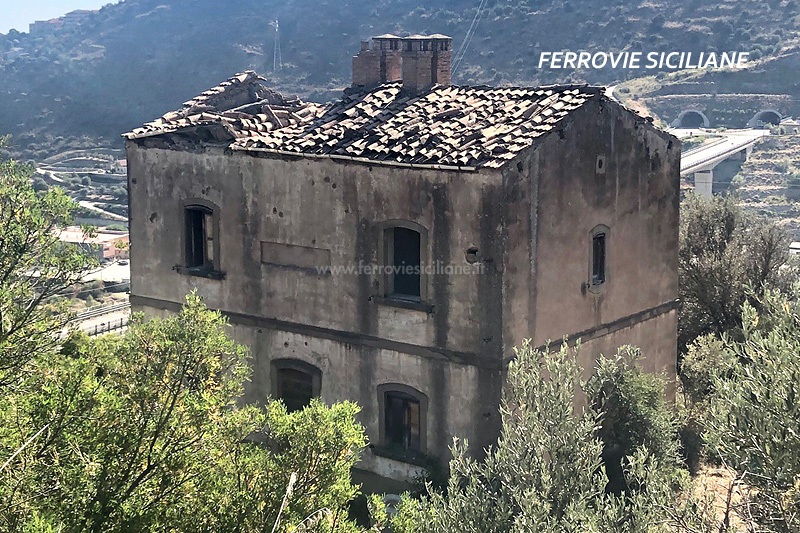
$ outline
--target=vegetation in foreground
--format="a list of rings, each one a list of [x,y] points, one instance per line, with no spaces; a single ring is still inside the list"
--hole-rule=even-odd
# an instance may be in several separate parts
[[[25,532],[142,531],[269,531],[363,532],[348,516],[347,506],[360,489],[350,481],[350,471],[366,443],[356,404],[342,403],[328,407],[316,401],[302,411],[289,413],[279,401],[260,406],[240,405],[249,370],[246,350],[228,339],[225,320],[191,294],[181,314],[161,320],[136,319],[125,335],[93,339],[61,335],[67,318],[56,295],[81,275],[86,258],[54,241],[52,229],[69,222],[74,206],[58,188],[36,193],[30,185],[30,168],[6,161],[0,167],[0,314],[0,529]],[[663,379],[638,370],[636,348],[623,348],[611,359],[601,359],[587,383],[570,347],[546,354],[522,345],[509,369],[509,381],[502,406],[502,437],[483,459],[472,458],[464,441],[454,441],[449,481],[442,490],[430,486],[420,499],[406,495],[394,514],[375,496],[371,501],[374,532],[389,526],[394,532],[651,532],[800,531],[800,421],[797,392],[800,369],[800,315],[797,300],[777,290],[788,286],[781,234],[769,225],[742,219],[730,201],[689,199],[681,228],[682,330],[687,348],[681,367],[683,407],[676,412],[665,400]],[[739,502],[727,501],[720,515],[710,496],[689,491],[688,456],[728,466],[744,490]],[[723,307],[708,292],[712,286]]]

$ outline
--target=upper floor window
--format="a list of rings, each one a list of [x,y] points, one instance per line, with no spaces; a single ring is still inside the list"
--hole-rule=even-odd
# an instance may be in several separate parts
[[[608,228],[604,226],[600,226],[592,231],[591,254],[591,285],[595,287],[599,286],[605,283],[607,279],[607,254]]]
[[[214,231],[213,212],[208,208],[201,206],[188,206],[185,211],[186,235],[186,255],[185,266],[190,267],[197,267],[208,266],[213,268],[214,248]]]
[[[378,387],[380,409],[382,413],[381,428],[381,444],[386,448],[403,452],[424,452],[426,447],[426,429],[427,399],[422,393],[408,386],[397,384],[385,384]]]
[[[386,296],[419,301],[421,297],[421,234],[415,230],[403,227],[393,227],[385,230],[384,235],[385,248],[387,256],[386,261],[387,288]]]
[[[183,254],[183,262],[178,269],[182,273],[216,278],[220,278],[224,275],[219,271],[220,264],[218,208],[206,201],[195,200],[184,205]]]
[[[377,250],[378,263],[382,266],[377,280],[380,301],[388,305],[423,310],[427,309],[427,290],[428,280],[425,266],[428,262],[428,231],[423,225],[407,220],[390,220],[376,224],[375,243]]]

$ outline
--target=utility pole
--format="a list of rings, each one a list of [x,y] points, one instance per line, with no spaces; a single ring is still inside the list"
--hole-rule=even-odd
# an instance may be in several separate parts
[[[280,43],[279,26],[278,20],[273,21],[269,24],[275,28],[274,41],[273,66],[273,71],[281,70],[282,66],[282,60],[281,56]]]

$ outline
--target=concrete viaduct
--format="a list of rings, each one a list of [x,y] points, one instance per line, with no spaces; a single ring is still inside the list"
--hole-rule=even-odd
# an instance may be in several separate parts
[[[714,189],[714,168],[724,161],[731,160],[746,161],[750,155],[752,148],[761,137],[770,135],[769,130],[759,129],[750,129],[746,130],[733,130],[714,132],[721,137],[714,141],[690,150],[682,154],[680,171],[682,178],[694,174],[695,193],[711,197]],[[701,132],[689,129],[677,129],[670,132],[680,138],[686,138]]]

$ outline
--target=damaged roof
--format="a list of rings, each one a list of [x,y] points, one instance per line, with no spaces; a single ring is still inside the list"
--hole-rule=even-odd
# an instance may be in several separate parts
[[[139,139],[176,132],[190,128],[206,126],[221,126],[226,133],[219,140],[229,140],[255,133],[266,132],[306,121],[324,110],[320,104],[304,102],[295,97],[287,97],[265,86],[266,79],[251,71],[236,75],[196,97],[184,103],[181,109],[170,112],[152,122],[123,135],[126,139]]]
[[[437,86],[420,95],[403,91],[402,82],[387,83],[371,90],[349,94],[325,107],[284,97],[263,85],[264,80],[251,71],[233,78],[185,104],[182,110],[169,114],[126,135],[131,140],[212,124],[221,124],[232,137],[229,146],[232,150],[364,160],[376,163],[473,168],[500,168],[534,143],[537,138],[552,130],[560,120],[592,98],[602,96],[602,88],[582,86],[520,87],[483,87]],[[228,103],[235,98],[238,107]]]

